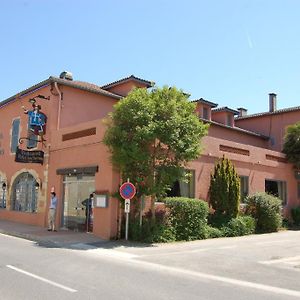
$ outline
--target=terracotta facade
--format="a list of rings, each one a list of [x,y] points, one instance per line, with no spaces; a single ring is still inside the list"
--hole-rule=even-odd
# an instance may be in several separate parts
[[[120,176],[113,168],[110,162],[108,150],[102,142],[105,129],[103,120],[113,109],[113,105],[129,92],[133,88],[148,88],[152,86],[151,82],[131,76],[102,87],[69,79],[52,77],[0,103],[0,182],[4,188],[0,193],[3,201],[0,210],[0,218],[46,227],[50,192],[54,189],[59,199],[56,221],[58,228],[67,227],[74,220],[84,219],[81,202],[93,192],[102,197],[107,196],[107,207],[93,207],[93,234],[106,239],[117,237],[120,212],[118,200],[110,195],[117,191],[120,183]],[[193,193],[195,197],[207,200],[211,172],[217,159],[224,155],[233,161],[239,175],[246,179],[248,193],[252,194],[257,191],[265,191],[267,184],[276,184],[284,198],[285,213],[288,214],[290,208],[299,204],[298,191],[298,182],[295,178],[293,166],[286,162],[285,155],[281,153],[283,137],[286,126],[298,121],[300,114],[300,108],[289,111],[262,114],[255,116],[235,117],[236,111],[229,109],[215,109],[216,104],[201,99],[196,101],[196,112],[203,121],[210,123],[209,134],[203,140],[203,154],[188,166],[194,173]],[[36,148],[27,150],[27,140],[18,146],[25,151],[35,151],[39,150],[44,152],[44,164],[15,162],[15,152],[11,151],[12,140],[16,138],[13,129],[14,119],[19,125],[18,138],[27,137],[28,127],[28,115],[24,114],[21,106],[31,109],[30,99],[34,98],[41,107],[41,111],[47,116],[45,143],[37,143]],[[34,195],[36,202],[30,202],[29,196],[23,192],[24,189]],[[84,230],[76,223],[74,230]]]

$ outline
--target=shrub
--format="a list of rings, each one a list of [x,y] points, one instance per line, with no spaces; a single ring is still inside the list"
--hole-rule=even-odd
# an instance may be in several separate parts
[[[219,229],[226,225],[230,220],[231,218],[226,215],[218,213],[215,212],[214,214],[210,214],[208,218],[208,222],[210,225]]]
[[[300,207],[296,207],[291,209],[291,214],[293,221],[294,224],[298,226],[299,224],[300,226]]]
[[[224,157],[217,162],[216,166],[215,164],[214,172],[211,176],[209,193],[210,195],[210,202],[213,208],[217,214],[222,215],[224,214],[230,218],[234,218],[238,215],[240,198],[240,180],[238,176],[232,163]]]
[[[166,198],[165,201],[168,211],[170,224],[173,228],[176,236],[176,240],[194,240],[199,239],[206,238],[206,231],[208,211],[208,204],[204,201],[197,199],[184,198],[178,197],[172,198]]]
[[[175,241],[175,234],[173,229],[168,222],[167,217],[162,217],[161,211],[159,213],[160,218],[157,218],[154,223],[151,218],[151,214],[146,215],[143,219],[142,228],[140,225],[139,219],[134,219],[130,220],[129,229],[129,237],[131,240],[149,243],[158,242],[164,243],[167,242],[171,242]]]
[[[247,205],[245,212],[253,217],[256,221],[257,226],[256,228],[258,232],[273,232],[278,231],[282,223],[281,208],[282,208],[280,199],[266,193],[256,193],[256,194],[246,197],[245,202]]]
[[[206,237],[209,238],[219,238],[223,236],[223,232],[219,229],[211,226],[209,225],[207,225],[206,228]]]
[[[230,237],[247,235],[251,234],[255,232],[255,219],[250,216],[239,216],[236,218],[234,218],[229,221],[225,226],[223,226],[221,230],[224,236]]]

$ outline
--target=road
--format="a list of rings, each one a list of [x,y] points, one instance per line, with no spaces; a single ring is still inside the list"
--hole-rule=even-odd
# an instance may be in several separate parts
[[[237,300],[244,299],[300,299],[300,231],[287,231],[278,233],[235,238],[227,238],[145,247],[129,244],[125,246],[118,246],[112,243],[111,247],[101,248],[78,246],[80,250],[42,247],[33,242],[5,235],[0,234],[0,300],[67,299],[186,299],[223,299]]]

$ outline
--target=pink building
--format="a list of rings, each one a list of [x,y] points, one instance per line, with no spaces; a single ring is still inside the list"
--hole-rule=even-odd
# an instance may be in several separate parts
[[[93,211],[93,231],[95,235],[108,239],[117,236],[121,212],[118,201],[110,195],[117,191],[120,183],[119,174],[114,171],[109,159],[110,154],[102,142],[105,127],[102,121],[113,108],[114,104],[128,94],[132,88],[151,88],[152,82],[131,76],[103,86],[73,80],[72,75],[65,71],[59,77],[51,77],[1,102],[0,109],[0,218],[46,227],[50,192],[54,190],[59,198],[56,221],[58,228],[67,228],[80,231],[86,230],[84,205],[82,203],[92,192],[96,194]],[[297,122],[297,118],[300,114],[300,107],[276,111],[274,94],[269,96],[272,106],[270,112],[247,116],[245,109],[234,110],[227,107],[217,108],[217,104],[203,99],[196,100],[196,112],[203,121],[210,123],[209,135],[203,139],[203,155],[189,165],[190,172],[194,175],[190,183],[176,182],[170,194],[207,199],[210,177],[216,160],[224,155],[232,160],[241,178],[243,195],[265,190],[278,195],[282,200],[287,212],[291,206],[299,205],[298,184],[292,165],[286,162],[285,155],[281,153],[283,135],[287,125]],[[41,106],[39,112],[46,123],[43,127],[44,135],[39,137],[39,142],[34,141],[37,137],[33,134],[28,141],[28,132],[39,131],[39,127],[34,123],[34,131],[28,121],[34,119],[33,104]],[[26,108],[25,114],[22,106]]]

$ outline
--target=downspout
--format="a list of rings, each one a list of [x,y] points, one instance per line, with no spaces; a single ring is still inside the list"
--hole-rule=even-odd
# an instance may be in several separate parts
[[[62,93],[60,91],[58,87],[57,82],[54,82],[54,86],[57,93],[58,93],[59,99],[58,111],[57,124],[57,130],[59,130],[60,126],[61,109],[62,107]]]

